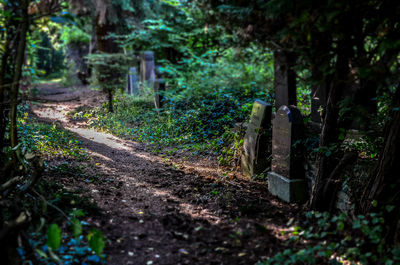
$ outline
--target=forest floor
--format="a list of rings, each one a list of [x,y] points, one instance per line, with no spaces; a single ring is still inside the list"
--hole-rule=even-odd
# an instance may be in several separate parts
[[[185,150],[173,156],[155,155],[151,150],[151,146],[116,137],[112,135],[89,128],[85,121],[76,121],[69,119],[67,113],[79,107],[93,107],[104,103],[102,93],[83,87],[74,90],[49,84],[39,86],[37,97],[38,103],[31,104],[32,113],[39,122],[54,123],[73,133],[82,144],[91,159],[87,161],[67,160],[71,168],[80,168],[84,170],[84,177],[79,177],[61,172],[46,171],[44,179],[61,184],[67,189],[79,192],[97,204],[99,210],[93,215],[85,217],[85,221],[100,229],[107,239],[106,244],[107,264],[253,264],[287,248],[287,231],[293,230],[301,210],[298,206],[284,203],[269,194],[266,183],[259,181],[252,181],[237,172],[226,173],[218,167],[216,157],[194,156]],[[56,166],[66,162],[62,158],[46,158],[48,166]],[[88,177],[96,180],[88,182]]]

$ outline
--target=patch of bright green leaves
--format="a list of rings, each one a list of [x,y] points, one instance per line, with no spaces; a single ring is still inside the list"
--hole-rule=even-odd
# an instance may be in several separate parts
[[[76,139],[73,134],[61,128],[55,124],[47,124],[39,123],[28,117],[28,113],[24,112],[18,120],[18,131],[20,138],[20,140],[26,151],[43,154],[42,155],[72,157],[81,160],[88,158],[86,152],[83,148],[81,142]]]
[[[89,224],[78,219],[85,215],[82,210],[76,209],[70,213],[67,223],[61,227],[54,223],[50,224],[44,237],[40,231],[33,233],[30,242],[31,246],[35,251],[36,257],[40,262],[40,264],[90,264],[96,263],[101,264],[105,264],[105,256],[103,252],[105,245],[105,239],[100,231],[96,229],[88,229]],[[24,260],[28,261],[30,257],[25,257],[25,252],[24,248],[19,248],[18,251]],[[42,223],[40,227],[44,227]]]

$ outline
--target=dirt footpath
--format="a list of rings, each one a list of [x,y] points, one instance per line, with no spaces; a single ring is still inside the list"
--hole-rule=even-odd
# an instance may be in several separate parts
[[[94,199],[101,211],[101,215],[88,217],[88,221],[99,227],[107,238],[105,253],[109,256],[107,264],[173,264],[252,264],[285,249],[286,236],[280,231],[288,229],[299,210],[296,206],[280,202],[268,194],[266,183],[247,180],[238,173],[232,178],[223,178],[213,157],[171,157],[167,159],[149,152],[149,147],[132,141],[121,139],[106,133],[89,129],[83,121],[79,123],[68,120],[66,113],[81,106],[93,106],[101,103],[103,99],[98,92],[82,88],[78,91],[73,91],[63,88],[52,88],[47,86],[44,93],[39,90],[39,98],[42,93],[42,103],[31,105],[35,114],[41,121],[58,123],[66,129],[76,134],[91,158],[91,167],[87,167],[88,174],[99,176],[103,180],[90,183],[77,179],[64,179],[62,184],[69,188],[83,187],[88,191],[87,195]],[[60,161],[49,161],[49,163],[60,163]]]

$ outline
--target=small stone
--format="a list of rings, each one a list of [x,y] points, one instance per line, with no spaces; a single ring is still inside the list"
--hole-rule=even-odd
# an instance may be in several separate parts
[[[184,249],[179,249],[179,252],[183,254],[188,255],[189,253]]]

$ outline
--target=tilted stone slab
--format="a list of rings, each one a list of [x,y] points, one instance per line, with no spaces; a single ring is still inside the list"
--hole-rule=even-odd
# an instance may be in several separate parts
[[[254,104],[244,140],[243,151],[241,162],[242,172],[249,177],[260,174],[269,167],[270,145],[270,134],[272,106],[261,100],[256,100]]]

